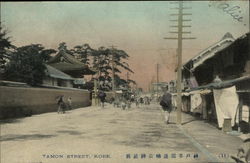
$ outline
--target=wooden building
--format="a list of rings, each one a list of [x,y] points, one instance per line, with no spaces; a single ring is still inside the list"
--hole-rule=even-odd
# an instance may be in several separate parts
[[[49,60],[48,64],[53,67],[71,76],[71,77],[78,78],[83,78],[85,74],[86,75],[91,75],[95,74],[95,71],[91,69],[86,65],[79,61],[70,54],[68,54],[64,51],[63,50],[59,52],[58,51],[57,55],[50,60]]]
[[[214,121],[217,121],[220,128],[225,120],[221,118],[230,118],[233,126],[237,123],[237,126],[241,128],[242,131],[249,132],[250,113],[249,108],[250,110],[250,51],[249,47],[250,43],[249,33],[247,33],[233,41],[230,35],[226,34],[222,40],[208,48],[200,55],[192,59],[183,66],[183,80],[186,84],[184,91],[187,97],[183,98],[187,101],[182,102],[186,105],[184,108],[190,108],[183,110],[193,112],[194,107],[192,106],[195,100],[199,101],[199,105],[195,106],[195,107],[200,109],[197,111],[203,119]],[[225,113],[229,115],[224,115],[223,111],[228,113]],[[208,55],[201,55],[206,53]],[[211,55],[211,51],[213,51]]]
[[[43,81],[43,86],[46,86],[51,87],[49,86],[56,87],[64,87],[73,88],[73,83],[75,79],[61,71],[49,65],[46,65],[46,76]]]

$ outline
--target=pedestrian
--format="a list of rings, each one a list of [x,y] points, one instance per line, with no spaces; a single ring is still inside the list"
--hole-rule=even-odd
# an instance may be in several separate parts
[[[136,95],[132,94],[130,100],[132,103],[135,101],[135,96]]]
[[[110,104],[113,104],[115,102],[115,98],[113,97],[111,97],[110,100]]]
[[[144,101],[142,97],[140,97],[139,100],[140,104],[143,105]]]
[[[135,101],[136,103],[136,107],[139,107],[139,99],[138,97]]]
[[[170,93],[166,91],[161,99],[160,104],[161,105],[164,112],[165,122],[165,123],[169,124],[170,114],[172,110],[172,97]]]
[[[104,91],[100,91],[98,95],[99,98],[101,102],[101,106],[104,107],[105,97],[106,99],[106,93]]]
[[[68,109],[71,110],[72,110],[72,98],[70,96],[68,99]]]
[[[64,96],[65,95],[60,96],[57,102],[58,106],[58,112],[57,110],[58,114],[60,113],[63,113],[64,115],[65,111],[65,107]]]
[[[126,103],[123,101],[121,105],[123,110],[127,109],[126,108]]]
[[[144,101],[145,105],[149,105],[150,104],[149,97],[145,96],[144,99]]]

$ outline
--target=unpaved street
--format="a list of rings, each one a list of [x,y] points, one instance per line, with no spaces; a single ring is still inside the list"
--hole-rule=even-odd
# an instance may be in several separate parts
[[[138,108],[133,107],[128,110],[121,110],[121,108],[114,108],[110,105],[106,105],[104,109],[97,107],[90,107],[77,109],[69,111],[65,114],[49,113],[13,120],[5,121],[1,126],[1,163],[63,163],[108,162],[106,163],[115,162],[184,162],[209,162],[208,157],[197,148],[176,124],[172,123],[167,126],[164,122],[163,115],[160,107],[154,104],[149,106],[145,106]],[[175,122],[175,112],[171,116],[171,122]],[[194,121],[186,118],[187,123]]]

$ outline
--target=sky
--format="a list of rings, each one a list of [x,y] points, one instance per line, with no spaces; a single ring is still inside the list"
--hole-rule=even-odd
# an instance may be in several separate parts
[[[176,67],[177,60],[176,56],[177,40],[165,40],[164,37],[174,37],[175,35],[169,32],[175,30],[169,26],[177,24],[169,21],[177,17],[169,15],[178,12],[174,9],[178,5],[165,1],[103,1],[89,1],[87,2],[1,2],[1,19],[2,23],[7,30],[13,44],[19,46],[38,43],[43,45],[47,48],[57,48],[60,42],[66,42],[69,48],[87,43],[93,48],[97,48],[101,46],[107,47],[114,46],[119,49],[125,50],[130,56],[128,62],[131,68],[135,73],[128,76],[137,82],[139,87],[147,89],[150,83],[156,81],[156,64],[159,63],[159,81],[164,82],[170,81],[176,77],[174,70]],[[221,39],[226,32],[230,32],[235,38],[239,37],[249,31],[249,1],[232,1],[193,1],[185,2],[184,7],[192,7],[184,11],[192,14],[192,16],[183,16],[193,21],[184,23],[193,27],[185,29],[185,31],[191,31],[191,34],[184,34],[187,36],[197,37],[195,40],[183,40],[183,51],[182,62],[184,63],[196,55],[201,51]],[[238,21],[219,7],[220,3],[227,3],[230,8],[238,6],[240,7],[232,12],[243,17],[242,22]],[[123,72],[123,75],[127,72]]]

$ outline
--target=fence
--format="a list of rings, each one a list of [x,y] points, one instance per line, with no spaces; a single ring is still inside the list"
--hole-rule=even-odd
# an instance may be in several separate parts
[[[22,87],[0,86],[0,119],[12,118],[16,117],[29,116],[33,114],[37,114],[49,112],[53,112],[57,111],[57,97],[64,94],[65,103],[67,100],[70,96],[72,99],[72,108],[86,107],[91,105],[90,98],[90,94],[87,90],[71,89],[66,89],[44,88]]]

